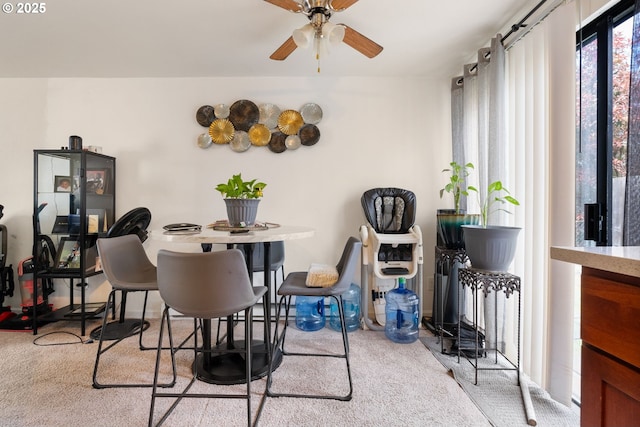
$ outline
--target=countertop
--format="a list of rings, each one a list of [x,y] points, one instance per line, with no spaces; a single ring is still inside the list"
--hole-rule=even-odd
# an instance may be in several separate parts
[[[640,277],[640,246],[614,247],[557,247],[555,246],[550,248],[550,255],[551,259],[572,263],[592,268],[635,277]]]

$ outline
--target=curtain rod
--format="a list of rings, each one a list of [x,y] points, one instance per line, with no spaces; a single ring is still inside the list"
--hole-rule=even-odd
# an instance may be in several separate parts
[[[510,36],[522,28],[526,27],[528,26],[524,22],[534,14],[543,4],[547,2],[547,0],[542,0],[534,7],[517,23],[512,25],[510,31],[506,35],[501,38],[501,42],[504,46],[504,41]],[[548,16],[556,7],[551,7],[548,12],[533,24],[535,26],[542,20]],[[475,63],[470,69],[471,72],[477,68],[477,63]],[[506,49],[516,42],[518,39],[505,48]],[[524,37],[528,32],[528,31],[524,34],[522,34],[520,38]]]
[[[524,22],[534,14],[547,0],[542,0],[530,11],[517,23],[512,25],[510,31],[506,35],[502,37],[501,41],[502,43],[512,34],[518,31],[519,29],[528,26]]]

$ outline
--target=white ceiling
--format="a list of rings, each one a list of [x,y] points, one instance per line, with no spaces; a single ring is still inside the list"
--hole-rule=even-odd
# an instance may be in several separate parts
[[[45,2],[46,12],[37,14],[0,13],[0,77],[192,77],[215,76],[313,76],[317,74],[317,64],[311,52],[297,48],[285,61],[271,61],[268,56],[289,37],[292,31],[309,22],[304,15],[292,13],[261,0],[52,0]],[[450,76],[496,33],[509,27],[530,2],[522,0],[361,0],[345,11],[333,14],[330,22],[346,24],[384,47],[382,53],[371,60],[345,44],[335,47],[321,65],[321,76]]]

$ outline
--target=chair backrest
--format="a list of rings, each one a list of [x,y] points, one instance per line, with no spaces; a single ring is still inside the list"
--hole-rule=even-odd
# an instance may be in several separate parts
[[[336,266],[339,276],[338,281],[329,289],[331,295],[338,295],[348,290],[352,282],[356,270],[359,264],[358,262],[361,250],[361,241],[355,237],[351,236],[347,241],[343,250],[341,257]]]
[[[97,240],[97,246],[103,271],[107,279],[115,289],[131,290],[156,289],[156,268],[151,262],[147,256],[141,241],[137,235],[130,234],[117,237],[107,238],[101,238]]]
[[[270,243],[270,270],[275,271],[282,267],[285,259],[284,241],[275,241]],[[253,267],[253,272],[262,272],[264,269],[264,256],[265,252],[264,247],[264,243],[260,242],[254,244],[252,253]],[[242,245],[237,245],[234,247],[241,249]]]
[[[361,198],[361,202],[367,221],[377,233],[392,233],[405,234],[414,225],[415,219],[416,199],[414,193],[408,190],[396,188],[376,188],[366,191]]]
[[[162,249],[158,253],[158,287],[162,298],[169,307],[187,316],[205,319],[223,317],[236,313],[254,305],[267,290],[264,286],[252,287],[242,252],[237,249],[210,252],[194,253],[175,252]]]
[[[148,208],[140,207],[129,211],[116,221],[109,229],[107,233],[107,237],[116,237],[129,234],[136,234],[143,243],[148,237],[148,233],[147,229],[151,221],[151,214]]]

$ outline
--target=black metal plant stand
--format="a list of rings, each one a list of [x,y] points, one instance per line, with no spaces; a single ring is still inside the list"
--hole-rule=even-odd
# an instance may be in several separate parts
[[[435,265],[434,269],[435,273],[434,284],[434,303],[432,313],[432,326],[436,335],[438,335],[441,345],[441,352],[445,354],[444,341],[445,338],[454,339],[454,329],[457,325],[457,320],[460,316],[459,311],[454,320],[447,322],[447,317],[445,314],[445,305],[456,304],[453,306],[459,308],[458,300],[460,300],[459,289],[451,289],[452,284],[458,287],[458,282],[452,279],[452,273],[456,264],[466,265],[469,261],[464,248],[458,249],[449,249],[439,246],[435,246]],[[443,278],[445,274],[447,275],[446,284],[446,297],[444,294],[444,282]],[[456,297],[450,301],[451,295]],[[446,300],[449,304],[445,304]]]
[[[515,370],[517,374],[517,382],[520,386],[520,339],[521,305],[521,282],[519,277],[507,272],[489,271],[467,267],[459,269],[459,280],[463,288],[467,286],[472,290],[474,302],[473,307],[473,327],[475,331],[475,346],[462,348],[462,344],[458,346],[458,362],[461,354],[475,367],[475,382],[477,386],[478,370]],[[504,292],[507,299],[514,292],[518,292],[517,315],[518,320],[517,331],[517,359],[514,364],[498,347],[497,309],[495,313],[495,348],[481,348],[480,343],[478,321],[478,302],[480,290],[486,299],[492,291],[496,301],[499,292]],[[494,363],[495,367],[479,367],[480,352],[486,357],[489,352],[493,352],[495,356]],[[497,366],[499,353],[511,367]],[[459,316],[458,327],[458,342],[460,343],[461,320]],[[473,352],[474,357],[469,357],[468,352]]]

